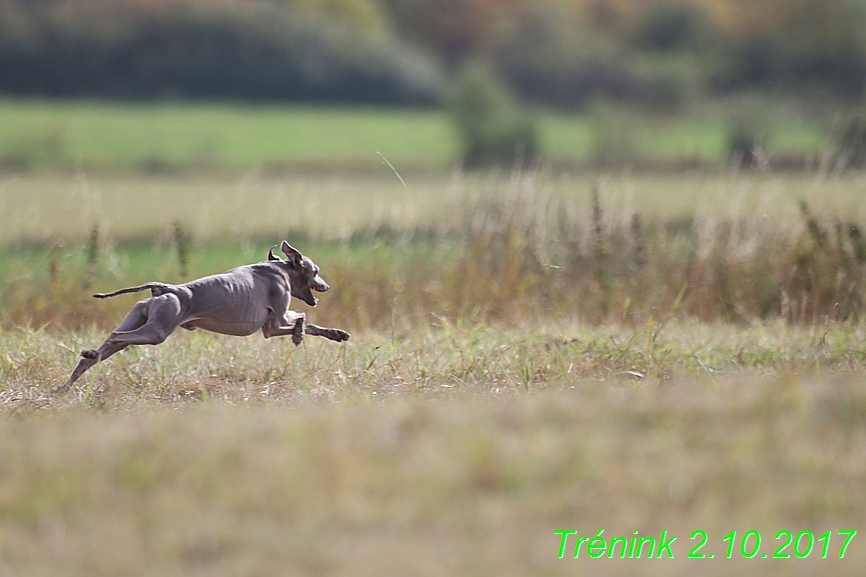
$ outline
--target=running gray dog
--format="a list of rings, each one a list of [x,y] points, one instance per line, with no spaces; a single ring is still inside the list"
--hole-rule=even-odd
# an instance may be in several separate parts
[[[108,293],[95,293],[94,298],[108,298],[122,294],[150,290],[151,297],[136,303],[121,324],[112,332],[98,349],[81,351],[82,358],[66,382],[52,391],[55,395],[64,393],[92,366],[131,345],[156,345],[162,343],[178,326],[191,331],[198,328],[226,335],[248,336],[260,329],[265,338],[290,335],[295,345],[301,344],[305,334],[320,336],[339,342],[348,340],[351,334],[340,329],[305,324],[305,312],[288,310],[292,296],[313,307],[318,303],[312,291],[325,292],[331,287],[319,276],[319,266],[283,240],[280,247],[286,258],[275,256],[272,248],[268,254],[268,261],[239,267],[223,273],[176,285],[153,282]]]

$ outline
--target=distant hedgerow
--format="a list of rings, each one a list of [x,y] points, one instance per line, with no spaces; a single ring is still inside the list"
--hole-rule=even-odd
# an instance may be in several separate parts
[[[136,0],[97,0],[85,3],[68,0],[29,3],[18,0],[0,0],[0,93],[20,95],[85,96],[131,99],[213,97],[255,100],[331,101],[385,104],[431,104],[439,101],[443,74],[432,61],[395,40],[369,37],[338,23],[301,16],[274,5],[255,3],[215,3],[190,0],[175,2],[147,2]]]

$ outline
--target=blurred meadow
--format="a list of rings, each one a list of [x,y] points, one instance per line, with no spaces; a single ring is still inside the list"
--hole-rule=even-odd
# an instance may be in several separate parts
[[[270,173],[346,171],[376,173],[378,150],[403,171],[445,173],[459,164],[460,138],[446,111],[434,109],[409,109],[261,104],[250,106],[214,103],[121,103],[86,100],[59,101],[0,99],[0,165],[9,172],[83,169],[148,173],[265,171]],[[652,116],[644,117],[601,107],[582,116],[544,109],[536,114],[545,163],[562,169],[627,164],[667,171],[681,167],[718,169],[729,161],[731,128],[725,119],[716,115]],[[800,116],[776,113],[761,132],[763,150],[784,166],[819,166],[822,154],[833,153],[831,134],[817,121],[806,123]]]
[[[240,0],[216,5],[202,0],[0,0],[0,575],[632,575],[863,575],[866,549],[858,532],[840,559],[841,531],[864,530],[866,458],[866,7],[857,0],[775,0],[747,5],[733,0],[464,0],[446,4],[432,0]],[[312,337],[296,348],[288,340],[180,331],[160,347],[132,347],[91,369],[65,397],[48,392],[73,370],[80,350],[97,346],[144,293],[97,301],[89,295],[154,280],[177,283],[261,260],[283,238],[314,259],[332,288],[314,309],[293,301],[312,323],[346,329],[353,339],[339,344]],[[560,558],[560,530],[591,537],[676,535],[672,559],[574,558],[574,536]],[[687,559],[696,529],[707,532],[706,559]],[[763,538],[753,558],[742,538],[752,529]],[[723,536],[738,531],[730,556]],[[786,549],[780,530],[796,537]]]

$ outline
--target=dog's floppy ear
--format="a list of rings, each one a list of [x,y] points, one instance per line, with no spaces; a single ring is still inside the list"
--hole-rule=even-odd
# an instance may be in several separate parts
[[[283,240],[281,244],[281,249],[283,253],[287,256],[287,260],[291,262],[296,265],[300,263],[302,256],[300,252],[289,244],[287,241]]]
[[[268,260],[271,261],[277,261],[282,260],[281,258],[275,255],[273,251],[279,245],[273,245],[275,246],[271,247],[268,253]]]

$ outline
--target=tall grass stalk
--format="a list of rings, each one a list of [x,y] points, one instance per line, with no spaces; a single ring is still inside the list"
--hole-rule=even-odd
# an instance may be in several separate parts
[[[663,220],[637,213],[628,197],[606,195],[603,188],[593,188],[588,208],[573,197],[552,193],[544,174],[516,172],[507,177],[476,185],[482,192],[450,191],[449,195],[460,200],[450,220],[396,230],[386,221],[362,228],[340,240],[322,241],[300,234],[294,236],[321,267],[333,289],[310,315],[319,322],[400,332],[428,319],[445,318],[450,322],[518,324],[533,319],[566,317],[590,324],[616,322],[628,326],[645,326],[649,317],[746,323],[778,317],[793,323],[858,320],[863,313],[866,249],[861,223],[849,217],[826,216],[802,200],[799,212],[728,209],[727,213],[705,210],[686,218]],[[176,224],[166,249],[157,247],[149,256],[151,272],[137,270],[124,254],[95,228],[88,247],[69,247],[45,252],[48,279],[32,265],[0,279],[0,322],[7,324],[44,324],[72,327],[95,323],[108,328],[130,307],[131,298],[94,303],[81,288],[96,282],[108,288],[155,279],[174,282],[222,271],[204,265],[209,247]],[[223,268],[263,259],[274,238],[256,240],[247,235],[240,243],[243,254]],[[725,193],[735,205],[744,201],[750,190],[733,185]]]

